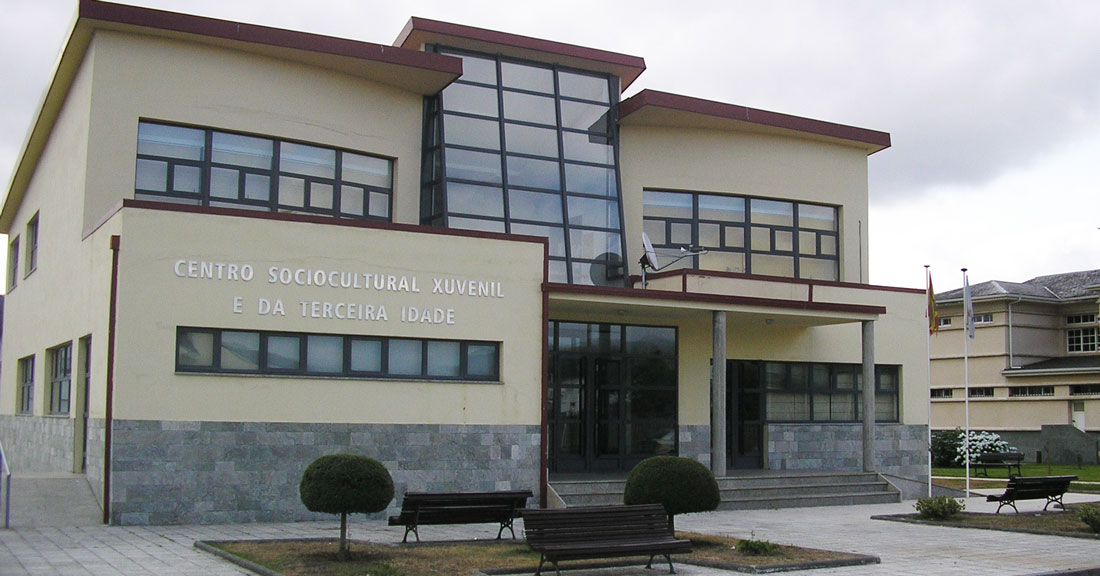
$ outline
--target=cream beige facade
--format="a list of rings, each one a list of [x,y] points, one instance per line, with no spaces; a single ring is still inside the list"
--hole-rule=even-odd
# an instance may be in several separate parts
[[[970,429],[996,432],[1024,453],[1028,461],[1096,462],[1097,441],[1100,434],[1100,357],[1097,350],[1097,318],[1100,296],[1100,271],[1082,271],[1039,277],[1023,282],[990,281],[971,286],[975,323],[974,338],[966,339],[962,289],[936,295],[939,328],[931,338],[932,429],[945,430],[965,427],[969,410]]]
[[[296,497],[299,474],[313,458],[339,450],[374,456],[390,469],[399,491],[532,489],[543,505],[555,477],[624,473],[645,457],[670,453],[698,459],[722,475],[740,470],[872,470],[909,478],[921,476],[926,454],[928,373],[922,343],[924,299],[916,290],[867,285],[867,156],[890,146],[884,133],[649,90],[620,99],[645,68],[642,58],[416,18],[387,46],[85,0],[6,194],[0,225],[10,244],[0,396],[0,440],[17,470],[84,473],[103,505],[105,521],[122,524],[311,519]],[[663,264],[688,253],[675,267],[644,260],[643,231]]]

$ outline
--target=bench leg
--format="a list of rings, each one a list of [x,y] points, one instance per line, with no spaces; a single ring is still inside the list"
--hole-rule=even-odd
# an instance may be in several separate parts
[[[403,538],[402,543],[407,543],[407,537],[410,532],[414,533],[416,537],[416,541],[419,543],[420,542],[418,533],[418,529],[417,525],[406,525],[405,529],[405,533]]]
[[[500,528],[498,532],[497,540],[501,540],[503,529],[508,528],[512,535],[514,541],[516,537],[513,524],[515,519],[509,518],[509,519],[502,521]]]
[[[1015,504],[1013,499],[1008,501],[1001,501],[996,512],[997,515],[1003,506],[1007,505],[1012,507],[1017,514],[1019,514],[1018,510]]]
[[[1046,505],[1045,505],[1043,510],[1046,511],[1048,506],[1053,503],[1055,504],[1065,512],[1065,506],[1062,500],[1062,494],[1057,496],[1048,496]]]
[[[669,574],[676,574],[672,562],[670,554],[662,554],[668,562],[669,566]],[[652,563],[657,554],[651,555],[647,564],[645,567],[647,569],[652,569]]]

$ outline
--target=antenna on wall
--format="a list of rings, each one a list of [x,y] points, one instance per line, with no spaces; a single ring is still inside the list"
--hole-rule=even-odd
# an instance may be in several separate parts
[[[639,261],[641,267],[642,285],[643,289],[648,286],[647,275],[647,270],[651,270],[657,272],[687,257],[699,255],[708,253],[705,248],[690,246],[680,247],[680,255],[663,266],[659,265],[657,255],[647,233],[642,232],[642,239],[644,251],[643,257]]]

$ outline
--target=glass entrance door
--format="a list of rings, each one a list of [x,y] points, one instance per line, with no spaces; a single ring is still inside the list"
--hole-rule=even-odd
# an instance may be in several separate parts
[[[735,469],[758,469],[762,467],[764,396],[761,373],[762,363],[731,360],[727,365],[727,459],[729,467]]]

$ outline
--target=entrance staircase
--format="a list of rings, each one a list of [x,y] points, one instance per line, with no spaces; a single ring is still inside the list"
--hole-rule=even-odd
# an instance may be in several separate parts
[[[799,474],[765,472],[751,475],[721,477],[717,478],[722,500],[718,510],[771,509],[820,506],[889,503],[901,502],[900,492],[876,473],[846,472]],[[551,480],[549,484],[566,506],[582,506],[622,504],[626,479],[570,480]]]

